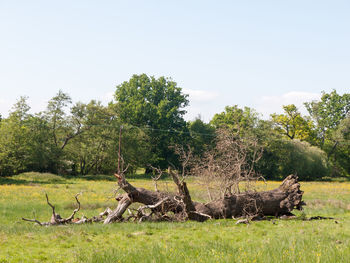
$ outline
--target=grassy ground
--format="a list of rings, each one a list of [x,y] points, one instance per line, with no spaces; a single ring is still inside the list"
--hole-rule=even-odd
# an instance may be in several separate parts
[[[249,225],[235,225],[235,220],[216,220],[203,223],[192,222],[178,223],[118,223],[110,225],[76,225],[53,227],[40,227],[28,222],[20,221],[21,217],[34,218],[43,221],[48,221],[51,213],[44,196],[47,191],[51,201],[62,216],[68,216],[75,207],[74,194],[82,192],[81,200],[82,208],[77,216],[85,215],[89,217],[103,211],[106,206],[115,207],[116,203],[111,197],[116,186],[112,177],[103,176],[69,179],[49,174],[28,173],[9,178],[0,178],[0,262],[350,262],[350,182],[302,182],[302,188],[305,192],[304,198],[308,205],[304,212],[306,216],[318,215],[335,217],[336,220],[302,221],[303,214],[299,213],[300,220],[279,220],[255,222]],[[206,191],[194,178],[188,182],[194,200],[204,200]],[[130,180],[134,185],[153,189],[152,181],[134,178]],[[269,189],[278,186],[279,182],[268,182],[268,185],[260,184],[259,189]],[[171,181],[164,180],[160,184],[160,188],[173,190]]]

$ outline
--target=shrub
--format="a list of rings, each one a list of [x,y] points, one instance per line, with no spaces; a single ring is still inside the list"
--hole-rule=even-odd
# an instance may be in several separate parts
[[[300,180],[319,180],[330,175],[330,169],[325,152],[318,148],[313,146],[306,142],[302,142],[298,140],[276,139],[274,141],[270,142],[265,151],[258,170],[264,175],[266,179],[282,179],[292,173],[296,173],[299,177]]]

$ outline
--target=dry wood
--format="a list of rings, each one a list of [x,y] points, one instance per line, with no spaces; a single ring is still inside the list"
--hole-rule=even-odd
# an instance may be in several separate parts
[[[79,224],[95,222],[99,222],[104,220],[104,216],[108,216],[111,211],[113,211],[109,208],[108,208],[102,213],[98,216],[95,216],[89,219],[84,216],[81,218],[74,218],[76,214],[76,213],[80,211],[81,205],[79,199],[78,200],[79,193],[75,195],[75,199],[77,204],[77,208],[73,210],[72,214],[68,217],[67,218],[63,218],[58,214],[57,214],[55,210],[55,206],[50,203],[49,199],[47,194],[45,193],[46,200],[48,205],[51,207],[52,211],[52,215],[50,221],[46,222],[40,222],[40,221],[36,219],[32,219],[22,218],[22,220],[30,222],[33,222],[41,226],[52,226],[56,225],[75,224]]]
[[[136,188],[126,181],[124,177],[117,175],[119,185],[126,193],[119,200],[118,208],[111,213],[103,223],[109,223],[122,220],[122,215],[130,204],[134,202],[140,203],[153,208],[155,211],[159,211],[157,204],[162,204],[162,213],[171,212],[184,215],[187,219],[199,221],[203,221],[211,218],[215,219],[224,218],[234,218],[244,216],[255,217],[256,215],[269,216],[275,216],[290,215],[293,209],[301,209],[305,204],[302,200],[303,193],[300,189],[297,175],[289,175],[278,188],[269,191],[255,192],[250,192],[226,195],[222,198],[205,204],[192,201],[186,182],[180,180],[179,176],[170,170],[174,182],[178,188],[178,194],[174,195],[169,193],[151,191],[143,188]]]

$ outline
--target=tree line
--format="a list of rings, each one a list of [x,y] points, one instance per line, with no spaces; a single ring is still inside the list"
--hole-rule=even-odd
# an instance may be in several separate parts
[[[179,146],[190,150],[196,160],[205,160],[207,152],[212,152],[217,142],[219,131],[224,131],[234,136],[246,145],[248,159],[257,160],[254,165],[256,172],[268,179],[281,179],[291,173],[297,173],[301,180],[312,180],[330,177],[350,177],[350,93],[340,95],[334,90],[329,93],[323,92],[320,100],[304,102],[309,115],[303,116],[295,105],[284,105],[282,114],[272,114],[269,120],[262,119],[259,113],[250,107],[227,106],[223,112],[217,114],[207,123],[198,118],[192,121],[184,121],[185,109],[189,104],[188,97],[172,79],[163,77],[157,78],[143,74],[134,76],[116,87],[114,98],[107,106],[93,99],[88,103],[74,103],[68,94],[60,91],[49,101],[45,110],[34,114],[29,113],[30,108],[27,102],[27,97],[21,97],[14,105],[7,118],[0,118],[0,176],[9,176],[28,171],[46,172],[75,175],[98,174],[110,174],[116,170],[120,131],[121,137],[123,161],[130,165],[129,172],[133,173],[139,168],[145,168],[147,173],[153,167],[164,169],[170,164],[177,166],[181,163],[180,156],[175,149]],[[253,155],[257,152],[257,146],[262,151],[258,161]],[[249,147],[253,141],[256,148]]]

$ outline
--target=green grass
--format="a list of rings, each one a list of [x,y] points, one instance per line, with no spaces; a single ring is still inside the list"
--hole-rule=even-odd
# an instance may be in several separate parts
[[[278,220],[255,222],[249,225],[235,225],[235,220],[215,220],[202,223],[193,222],[177,223],[117,223],[110,225],[95,224],[89,225],[73,225],[53,227],[40,227],[28,222],[21,221],[21,217],[34,218],[47,222],[52,214],[43,195],[47,192],[51,201],[62,216],[68,216],[75,207],[74,195],[79,192],[83,193],[80,198],[83,207],[77,216],[85,215],[90,217],[102,211],[108,206],[114,208],[117,203],[111,198],[116,185],[112,176],[102,176],[82,178],[65,178],[49,174],[26,173],[10,178],[0,178],[0,262],[350,262],[350,182],[301,182],[302,188],[305,192],[304,198],[308,205],[303,212],[308,216],[320,215],[334,217],[334,220],[305,221],[299,220]],[[206,192],[196,179],[191,178],[188,184],[194,199],[204,201]],[[153,183],[145,178],[134,176],[130,181],[136,186],[153,189]],[[174,190],[173,183],[166,179],[159,183],[160,188]],[[268,182],[268,184],[258,184],[260,190],[275,188],[280,182]]]

